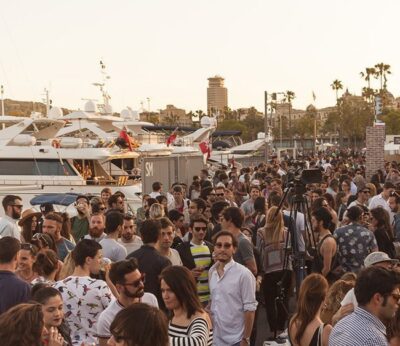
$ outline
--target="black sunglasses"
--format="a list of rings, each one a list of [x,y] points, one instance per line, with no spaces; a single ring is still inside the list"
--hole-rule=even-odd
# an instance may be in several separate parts
[[[125,283],[122,285],[127,286],[132,286],[136,288],[141,284],[139,283],[145,283],[145,273],[142,273],[141,277],[137,280],[131,283]]]
[[[203,231],[207,230],[207,227],[194,227],[193,229],[197,232],[203,230]]]

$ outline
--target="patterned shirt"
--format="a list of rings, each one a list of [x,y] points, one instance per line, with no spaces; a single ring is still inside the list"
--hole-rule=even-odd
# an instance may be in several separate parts
[[[353,222],[352,224],[336,229],[333,235],[337,242],[338,247],[339,259],[341,265],[345,271],[358,272],[363,267],[363,263],[366,256],[377,249],[377,243],[374,235],[371,231],[360,225]]]
[[[71,337],[73,345],[81,346],[82,342],[98,344],[97,331],[97,321],[102,311],[108,306],[111,301],[112,294],[106,283],[102,280],[93,279],[89,277],[84,277],[70,276],[65,279],[56,283],[54,287],[60,291],[64,302],[64,307],[65,319],[71,330]]]
[[[361,307],[357,307],[353,313],[340,320],[333,328],[329,338],[329,346],[334,346],[338,345],[343,346],[388,346],[388,342],[386,336],[386,327],[377,317]]]
[[[210,250],[204,242],[202,245],[196,245],[192,242],[191,245],[190,250],[195,263],[196,267],[204,267],[204,269],[200,275],[197,279],[197,291],[201,302],[207,302],[210,298],[210,294],[208,278],[208,271],[210,268],[212,263]]]

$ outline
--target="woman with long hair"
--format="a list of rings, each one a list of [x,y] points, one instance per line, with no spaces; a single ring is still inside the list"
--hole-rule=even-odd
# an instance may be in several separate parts
[[[165,215],[168,215],[168,201],[167,197],[163,195],[160,195],[156,197],[156,199],[160,205],[161,204],[164,208],[164,211]]]
[[[21,235],[24,242],[30,243],[33,235],[39,232],[38,221],[39,221],[41,216],[41,212],[36,212],[33,208],[29,208],[31,209],[24,210],[22,214],[22,216],[18,223],[22,230]]]
[[[54,328],[47,330],[44,325],[42,306],[39,304],[26,303],[17,305],[0,315],[0,338],[2,346],[40,346],[44,345],[51,346],[63,346],[64,342],[64,339],[58,331]]]
[[[56,328],[66,342],[67,345],[73,345],[70,336],[70,331],[68,325],[65,323],[64,318],[63,302],[61,294],[57,289],[47,286],[49,287],[43,287],[39,289],[32,295],[32,299],[42,305],[43,320],[45,328],[49,330],[52,328]]]
[[[345,192],[341,191],[339,191],[336,195],[335,201],[337,216],[338,214],[338,221],[341,222],[343,221],[343,217],[347,208],[347,205],[348,197],[347,197]]]
[[[33,265],[33,269],[39,276],[31,282],[32,286],[38,283],[46,283],[50,285],[54,284],[56,280],[56,275],[59,269],[59,259],[57,255],[53,250],[47,249],[48,250],[43,250],[36,255],[36,260]]]
[[[299,295],[296,312],[289,324],[288,332],[291,345],[296,346],[328,346],[328,341],[332,326],[330,325],[325,325],[321,320],[320,315],[328,290],[328,282],[321,274],[311,274],[305,278],[300,287]]]
[[[213,339],[212,326],[210,318],[203,308],[198,297],[195,279],[188,268],[181,266],[171,266],[164,269],[161,274],[161,286],[162,296],[167,309],[172,312],[172,318],[170,322],[168,331],[170,338],[170,346],[211,346]]]
[[[345,193],[348,198],[352,195],[351,190],[351,181],[350,179],[346,179],[342,181],[341,186],[341,191],[345,192]]]
[[[394,238],[393,232],[390,223],[390,219],[389,214],[383,207],[377,207],[370,210],[371,218],[370,217],[371,227],[371,231],[373,231],[376,239],[379,251],[387,253],[390,258],[395,258],[396,254],[393,242]]]
[[[108,346],[169,346],[168,331],[168,323],[165,314],[159,309],[143,303],[135,303],[120,311],[116,316],[110,327],[111,337],[108,342]]]
[[[71,229],[72,225],[71,224],[71,220],[68,213],[64,212],[59,214],[62,218],[62,221],[61,236],[74,243],[75,243],[75,241],[71,233]]]
[[[290,261],[285,261],[285,249],[288,236],[288,232],[284,225],[283,214],[281,211],[277,211],[278,207],[274,206],[269,209],[267,213],[265,226],[257,231],[257,248],[260,252],[261,258],[262,272],[264,273],[262,285],[266,306],[267,317],[271,331],[274,331],[274,337],[283,332],[288,315],[288,293],[292,277],[292,269],[290,266]],[[283,290],[284,301],[275,300],[281,295]],[[281,287],[277,287],[279,282],[281,282]],[[287,266],[284,268],[284,263]]]

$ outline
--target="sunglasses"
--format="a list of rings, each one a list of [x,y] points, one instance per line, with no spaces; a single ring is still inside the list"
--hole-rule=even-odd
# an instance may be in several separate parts
[[[145,283],[145,273],[143,273],[139,279],[131,283],[125,283],[122,285],[127,286],[132,286],[136,288],[142,283]]]
[[[37,249],[33,244],[29,243],[25,243],[21,244],[21,250],[26,250],[30,251],[33,255],[36,255],[37,251]]]
[[[207,227],[194,227],[193,229],[197,232],[201,231],[202,229],[203,231],[207,230]]]
[[[223,197],[224,195],[224,193],[217,193],[216,196],[219,197]]]
[[[390,295],[397,301],[399,301],[400,299],[400,294],[398,293],[391,293]]]
[[[10,206],[15,207],[17,208],[20,209],[24,208],[23,207],[23,205],[16,205],[14,204]]]
[[[231,243],[217,243],[216,242],[215,247],[220,249],[221,248],[223,247],[225,249],[229,249],[233,246],[232,245]]]

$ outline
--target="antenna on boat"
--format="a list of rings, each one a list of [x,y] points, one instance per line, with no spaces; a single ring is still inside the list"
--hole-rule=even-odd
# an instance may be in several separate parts
[[[46,106],[46,117],[50,116],[49,115],[49,112],[52,106],[52,100],[50,100],[49,95],[49,90],[46,88],[44,88],[44,94],[45,98],[42,100],[45,102]]]
[[[5,113],[4,108],[4,86],[2,85],[0,86],[1,100],[1,114],[2,116],[6,115],[3,113]]]
[[[98,107],[100,111],[100,113],[107,114],[112,113],[112,108],[109,101],[110,101],[111,97],[107,91],[106,88],[106,84],[107,80],[111,78],[106,71],[106,66],[103,59],[101,60],[100,61],[100,70],[102,77],[102,81],[100,82],[93,83],[94,86],[98,87],[102,95],[103,100],[103,104],[98,104]]]

